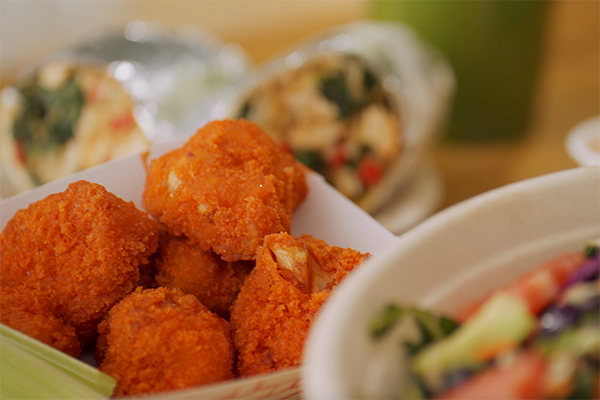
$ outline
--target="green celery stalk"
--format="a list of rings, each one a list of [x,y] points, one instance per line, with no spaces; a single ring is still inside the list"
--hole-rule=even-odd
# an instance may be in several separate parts
[[[103,399],[110,398],[116,384],[115,380],[101,371],[47,345],[4,325],[0,324],[0,399]]]

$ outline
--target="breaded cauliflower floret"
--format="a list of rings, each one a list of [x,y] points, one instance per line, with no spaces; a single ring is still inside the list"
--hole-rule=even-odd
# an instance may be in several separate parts
[[[256,266],[247,278],[238,296],[231,309],[231,322],[233,340],[238,356],[236,368],[240,376],[245,376],[271,372],[300,364],[304,343],[313,321],[334,287],[350,272],[368,256],[357,251],[331,246],[321,240],[306,235],[296,239],[286,233],[268,235],[257,254]]]
[[[243,120],[226,120],[211,122],[196,132],[184,146],[155,159],[150,164],[143,196],[144,207],[176,236],[185,236],[198,243],[205,250],[211,250],[218,254],[226,261],[252,260],[264,237],[269,234],[290,231],[292,210],[306,197],[307,187],[303,172],[290,153],[277,145],[256,124]]]
[[[233,378],[233,348],[230,340],[229,325],[226,321],[211,312],[192,295],[187,295],[177,289],[161,288],[144,290],[140,287],[110,310],[106,320],[99,325],[100,334],[96,355],[101,370],[117,380],[115,396],[153,393],[205,384]]]
[[[159,247],[154,263],[156,272],[155,279],[159,286],[178,288],[187,294],[191,294],[197,297],[201,303],[223,318],[229,319],[229,310],[241,288],[245,279],[253,267],[254,263],[250,261],[224,262],[218,255],[210,251],[205,251],[185,237],[176,237],[164,232],[161,236]]]
[[[54,315],[74,328],[83,346],[95,338],[97,325],[114,304],[133,291],[139,280],[139,265],[147,263],[149,256],[157,249],[159,226],[145,212],[138,210],[132,202],[126,202],[109,192],[101,185],[84,181],[71,183],[66,191],[51,195],[17,212],[0,235],[0,267],[1,271],[0,284],[3,288],[25,287],[41,298],[46,298]]]
[[[33,290],[22,287],[17,288],[4,288],[0,290],[0,322],[33,338],[75,357],[80,356],[81,350],[74,328],[66,324],[59,318],[55,316],[48,301],[38,295]]]

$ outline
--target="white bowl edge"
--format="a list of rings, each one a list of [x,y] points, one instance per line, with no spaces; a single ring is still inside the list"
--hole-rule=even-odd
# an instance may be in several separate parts
[[[567,153],[571,159],[581,166],[600,165],[600,149],[597,151],[590,147],[592,144],[592,139],[596,141],[596,145],[600,146],[600,116],[597,116],[584,121],[575,126],[568,134],[565,141],[565,148]]]

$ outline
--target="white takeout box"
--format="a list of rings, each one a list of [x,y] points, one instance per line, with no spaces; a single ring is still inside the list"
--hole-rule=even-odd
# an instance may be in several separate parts
[[[349,247],[362,252],[368,252],[376,256],[397,238],[380,225],[375,220],[330,186],[321,176],[314,173],[307,173],[309,189],[308,197],[294,212],[292,224],[292,236],[310,234],[325,241],[331,245]],[[44,198],[50,194],[64,191],[71,182],[85,180],[101,184],[110,192],[125,200],[134,202],[138,208],[143,209],[141,202],[146,173],[145,156],[133,155],[123,158],[114,160],[6,199],[0,203],[0,226],[2,230],[17,210],[27,207],[30,203]],[[300,368],[293,368],[276,373],[260,376],[222,382],[216,384],[170,392],[156,396],[143,398],[170,399],[292,399],[299,398],[302,390]],[[180,146],[186,138],[180,138],[172,142],[155,146],[149,155],[150,159]]]
[[[313,327],[305,348],[303,375],[307,399],[396,398],[405,367],[400,360],[400,338],[391,333],[379,341],[372,340],[369,330],[371,318],[390,303],[418,306],[451,315],[472,300],[481,298],[495,289],[510,282],[547,260],[569,251],[582,251],[587,241],[600,237],[600,167],[586,167],[555,173],[509,185],[478,196],[439,213],[407,233],[378,257],[371,260],[340,284],[323,308]]]

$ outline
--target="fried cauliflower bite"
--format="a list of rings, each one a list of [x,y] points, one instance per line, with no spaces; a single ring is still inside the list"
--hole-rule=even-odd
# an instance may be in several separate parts
[[[224,320],[211,312],[192,295],[187,295],[177,289],[161,288],[143,290],[141,286],[111,309],[107,317],[98,327],[100,335],[96,354],[101,370],[117,380],[115,396],[153,393],[211,383],[233,378],[233,370],[234,355],[230,337],[229,324]]]
[[[303,346],[311,325],[323,303],[329,296],[332,290],[350,271],[367,258],[368,254],[363,254],[358,251],[331,246],[321,240],[306,235],[296,239],[285,233],[265,236],[264,244],[257,252],[256,266],[247,278],[238,296],[231,309],[231,323],[233,343],[238,355],[236,368],[240,376],[245,376],[272,372],[300,364]]]
[[[143,195],[144,207],[176,236],[185,236],[200,244],[202,249],[215,251],[224,261],[252,260],[264,237],[269,234],[290,231],[292,210],[306,197],[307,186],[303,171],[290,153],[280,147],[256,124],[243,120],[224,120],[209,123],[197,131],[184,146],[151,161]]]
[[[209,309],[225,319],[229,320],[229,310],[242,286],[245,279],[253,267],[253,262],[248,261],[226,262],[221,260],[219,256],[210,251],[205,251],[185,237],[176,237],[164,232],[159,242],[159,248],[153,264],[156,270],[155,281],[160,286],[177,288],[188,294],[194,295]]]
[[[0,323],[4,324],[27,335],[74,357],[78,357],[82,351],[73,327],[66,324],[59,318],[55,316],[49,303],[32,290],[24,287],[17,288],[4,288],[0,290]]]
[[[132,202],[127,202],[108,192],[100,185],[82,180],[69,185],[66,191],[51,195],[17,212],[0,235],[0,267],[1,271],[0,284],[3,288],[15,288],[24,287],[41,298],[47,298],[54,315],[75,329],[82,346],[95,339],[97,325],[114,304],[133,291],[138,282],[140,265],[148,262],[148,258],[156,249],[158,242],[159,225],[144,212],[138,210]]]

